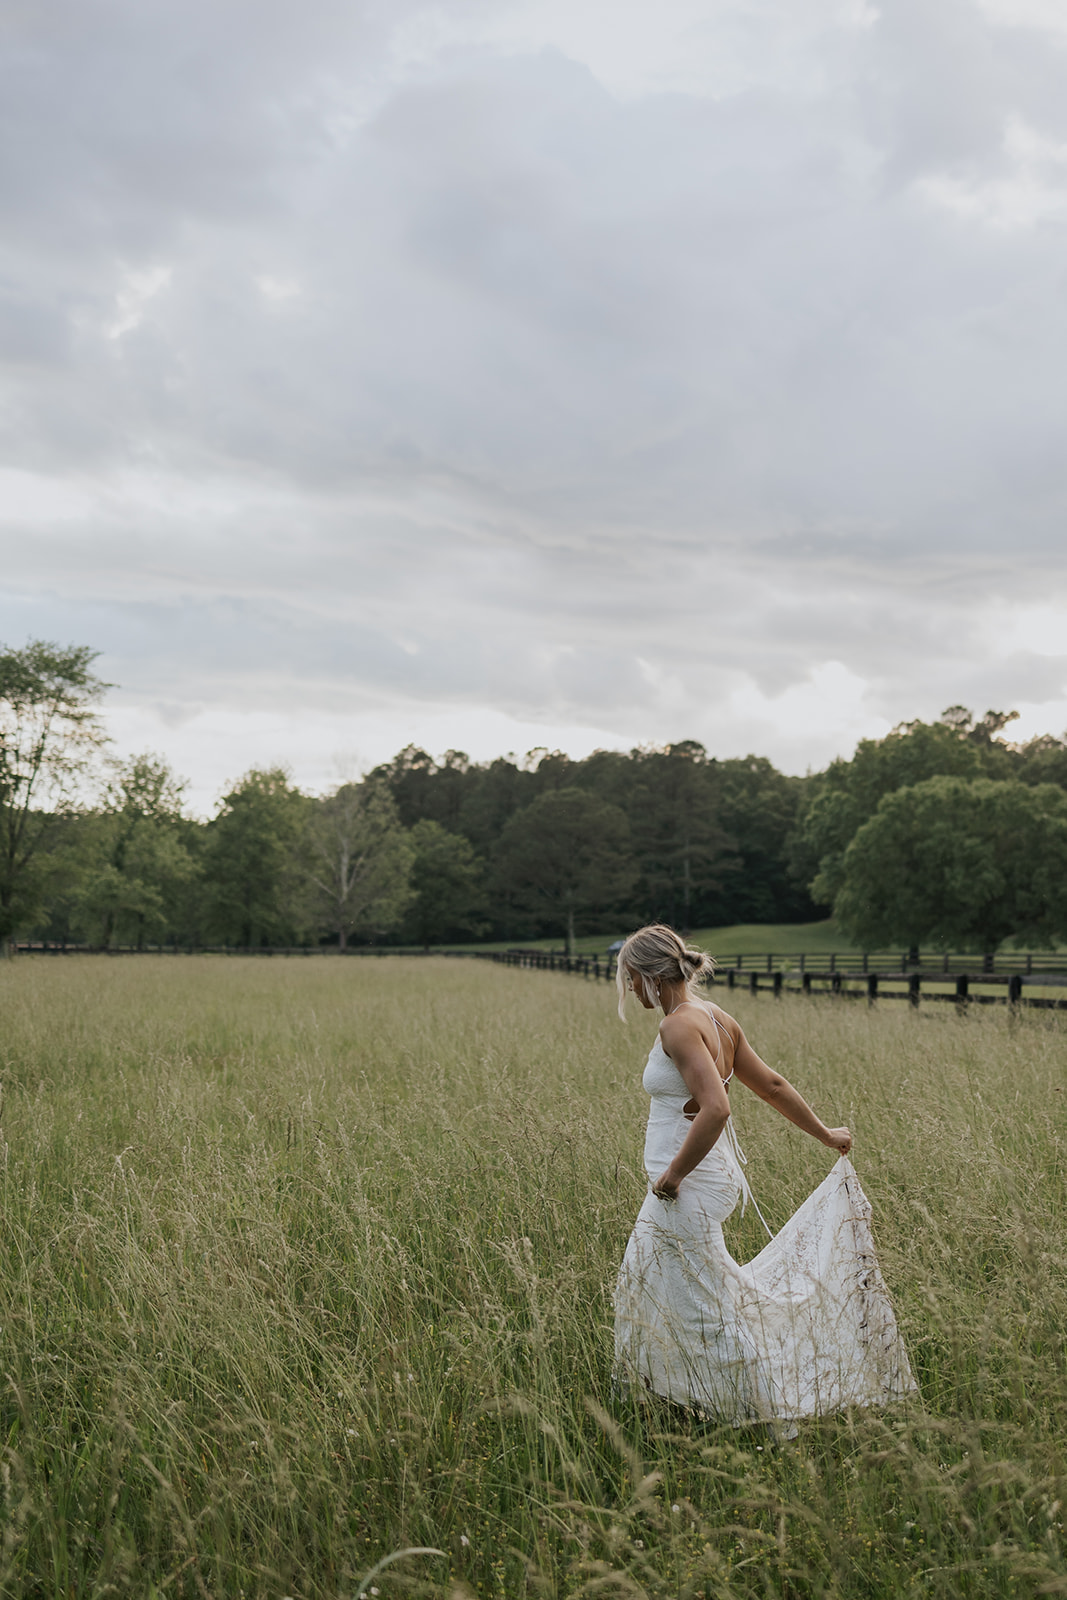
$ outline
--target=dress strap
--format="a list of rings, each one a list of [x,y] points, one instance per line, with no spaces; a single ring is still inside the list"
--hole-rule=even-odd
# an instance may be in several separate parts
[[[721,1033],[733,1044],[733,1041],[728,1031],[709,1008],[710,1014],[713,1021]],[[729,1084],[733,1077],[735,1069],[732,1066],[729,1073],[723,1080],[724,1087],[728,1088]]]

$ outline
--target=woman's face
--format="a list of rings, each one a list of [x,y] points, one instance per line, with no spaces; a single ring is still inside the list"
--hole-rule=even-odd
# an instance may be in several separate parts
[[[639,973],[627,968],[629,986],[645,1009],[654,1009],[658,1003],[651,985]]]

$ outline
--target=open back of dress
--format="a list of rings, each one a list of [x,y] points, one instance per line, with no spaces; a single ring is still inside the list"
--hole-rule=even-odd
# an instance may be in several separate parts
[[[828,1176],[763,1250],[749,1264],[736,1263],[725,1246],[722,1226],[747,1188],[730,1123],[708,1155],[681,1183],[677,1200],[664,1202],[649,1192],[632,1233],[617,1282],[615,1339],[617,1379],[675,1402],[697,1407],[729,1423],[788,1421],[857,1406],[883,1405],[914,1390],[915,1383],[873,1248],[869,1205],[850,1160],[840,1157]],[[668,1167],[689,1129],[684,1110],[690,1092],[657,1038],[642,1080],[651,1102],[643,1161],[653,1177]]]

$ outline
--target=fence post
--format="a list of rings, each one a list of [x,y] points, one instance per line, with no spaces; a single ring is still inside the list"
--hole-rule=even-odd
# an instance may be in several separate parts
[[[961,1010],[965,1009],[969,999],[969,980],[968,975],[962,974],[957,977],[955,989],[955,994],[957,1007]]]
[[[806,957],[804,953],[801,953],[799,957],[799,969],[802,975],[805,971]]]
[[[1022,995],[1022,978],[1020,974],[1014,974],[1010,977],[1008,989],[1008,1000],[1010,1005],[1014,1006],[1020,1002]]]
[[[840,974],[835,971],[837,970],[832,970],[831,983],[831,994],[836,997],[840,996],[842,987]]]
[[[775,998],[779,1000],[782,998],[782,992],[783,980],[781,971],[774,972],[773,987],[773,993]]]
[[[728,968],[726,974],[727,986],[729,990],[733,990],[735,983],[735,970],[732,968]]]
[[[867,981],[867,997],[869,1006],[873,1006],[877,998],[878,990],[878,977],[877,973],[869,973]]]
[[[812,991],[812,981],[810,973],[804,972],[802,975],[802,991],[804,995],[810,998]]]
[[[908,996],[910,1005],[915,1008],[919,1006],[921,977],[918,973],[913,972],[909,979]]]
[[[755,997],[758,993],[758,974],[754,971],[750,974],[749,987],[750,994]]]

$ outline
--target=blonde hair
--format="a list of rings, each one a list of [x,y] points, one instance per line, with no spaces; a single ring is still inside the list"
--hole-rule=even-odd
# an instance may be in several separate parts
[[[645,926],[629,936],[618,952],[616,974],[619,1016],[624,1020],[627,972],[639,974],[657,994],[660,983],[684,983],[690,998],[699,998],[695,984],[701,976],[714,974],[714,960],[703,951],[687,946],[684,940],[669,926],[657,923]]]

